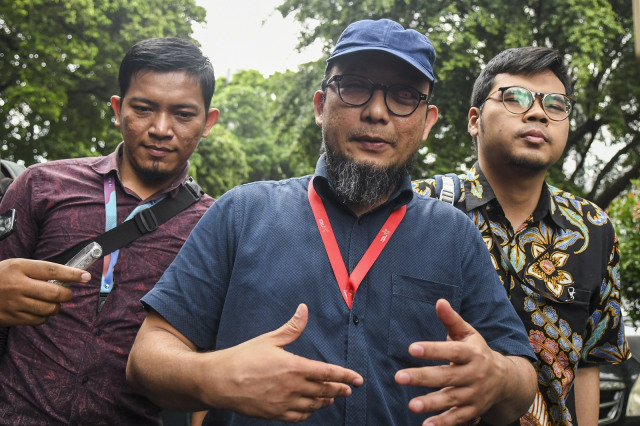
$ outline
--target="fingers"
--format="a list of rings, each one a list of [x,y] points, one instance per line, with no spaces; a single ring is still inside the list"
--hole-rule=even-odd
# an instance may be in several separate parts
[[[334,403],[334,399],[312,398],[299,398],[295,404],[282,414],[274,417],[274,419],[282,420],[282,421],[294,423],[301,422],[308,419],[315,411],[326,407]]]
[[[356,372],[336,365],[308,360],[305,360],[309,362],[308,369],[307,378],[314,381],[340,383],[359,386],[363,383],[363,378]],[[292,318],[277,330],[267,334],[268,338],[272,339],[272,343],[281,348],[282,348],[298,339],[306,327],[308,320],[308,307],[304,304],[300,304]],[[342,391],[346,389],[350,391],[349,387],[341,387]],[[343,395],[332,395],[333,396],[345,396]]]
[[[395,380],[398,384],[407,386],[423,386],[436,388],[440,388],[450,386],[461,387],[470,384],[473,376],[471,371],[463,367],[444,365],[442,366],[426,367],[406,369],[398,371],[395,376]]]
[[[460,407],[454,407],[436,416],[429,418],[423,422],[423,426],[455,426],[471,424],[476,424],[480,417],[476,415],[473,407],[462,406]]]
[[[286,350],[286,346],[297,340],[304,331],[307,325],[309,314],[307,306],[301,303],[291,318],[276,330],[263,334],[232,347],[212,352],[208,354],[214,367],[209,373],[213,379],[204,381],[203,388],[212,387],[207,399],[203,401],[206,405],[223,407],[248,416],[297,422],[306,419],[314,412],[333,403],[335,398],[347,397],[352,394],[351,385],[360,386],[364,379],[355,371],[336,365],[299,356]]]
[[[20,259],[25,262],[22,268],[24,274],[35,280],[45,281],[56,280],[62,282],[80,282],[84,283],[89,281],[91,277],[89,273],[83,270],[62,265],[51,262],[26,259]]]
[[[43,323],[49,316],[57,314],[60,309],[60,303],[69,301],[72,296],[71,290],[62,286],[47,282],[51,279],[85,282],[91,278],[89,274],[80,270],[48,262],[25,259],[8,259],[0,262],[0,303],[0,326],[27,325],[38,325]]]
[[[457,341],[462,340],[466,337],[477,332],[456,312],[455,312],[448,301],[444,299],[439,299],[436,304],[436,312],[440,320],[447,330],[449,339]]]
[[[300,304],[292,318],[282,326],[276,330],[266,335],[273,340],[273,342],[276,346],[283,347],[295,341],[301,335],[305,328],[308,320],[308,307],[304,304]]]
[[[56,280],[64,282],[88,282],[92,276],[89,273],[80,269],[70,267],[46,261],[17,258],[12,259],[7,259],[0,262],[0,277],[2,277],[0,284],[6,285],[12,281],[18,280],[25,277],[44,282],[52,280]]]
[[[308,368],[307,379],[314,382],[324,383],[325,385],[332,384],[342,384],[359,386],[363,384],[363,379],[361,375],[354,371],[343,367],[318,361],[306,360],[309,363],[307,367]],[[348,391],[348,394],[318,394],[324,397],[333,396],[349,396],[352,390],[347,386],[340,386],[341,389]]]
[[[480,413],[484,412],[492,399],[491,386],[488,385],[495,372],[492,352],[480,334],[457,313],[446,300],[437,300],[436,311],[439,319],[448,331],[447,342],[416,342],[410,345],[408,353],[417,358],[443,361],[444,365],[405,369],[397,372],[395,379],[399,385],[422,386],[441,389],[413,399],[409,402],[409,409],[416,413],[424,413],[442,411],[442,413],[425,421],[424,425],[454,425],[471,420]]]
[[[457,425],[468,424],[468,422],[477,418],[481,410],[477,404],[471,404],[468,402],[473,401],[473,392],[469,389],[462,390],[453,388],[443,388],[445,389],[412,399],[409,403],[409,410],[418,414],[442,411],[439,415],[431,417],[424,421],[422,425]]]
[[[31,325],[39,325],[45,322],[51,316],[57,315],[60,310],[60,303],[43,301],[21,295],[11,295],[10,297],[4,298],[4,302],[0,308],[0,326]],[[4,292],[0,292],[0,295],[5,296]],[[63,290],[69,291],[67,288]]]

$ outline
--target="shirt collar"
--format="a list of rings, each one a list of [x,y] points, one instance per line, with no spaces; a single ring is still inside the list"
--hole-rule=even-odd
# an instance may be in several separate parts
[[[112,153],[106,156],[98,157],[91,163],[92,169],[97,173],[103,176],[105,176],[111,173],[115,173],[117,179],[121,184],[122,182],[120,170],[124,146],[124,142],[121,142]],[[168,194],[172,199],[178,194],[181,184],[187,179],[190,165],[189,161],[187,164],[175,180],[167,187],[148,198],[149,201],[156,199],[165,194]]]
[[[464,181],[465,191],[465,196],[464,198],[466,211],[471,211],[486,205],[499,205],[494,192],[477,162],[468,173]],[[541,194],[536,207],[533,213],[533,219],[535,223],[545,219],[552,221],[558,227],[567,228],[568,224],[566,218],[562,215],[553,195],[554,188],[550,187],[545,181],[542,188]]]
[[[330,181],[326,167],[326,154],[322,153],[317,162],[314,174],[314,186],[317,192],[325,198],[329,200],[336,205],[341,206],[345,209],[352,211],[340,201],[335,191],[334,187]],[[408,203],[412,199],[414,195],[411,184],[411,179],[409,174],[405,174],[401,183],[392,194],[388,201],[374,210],[385,207],[389,207],[393,210]]]

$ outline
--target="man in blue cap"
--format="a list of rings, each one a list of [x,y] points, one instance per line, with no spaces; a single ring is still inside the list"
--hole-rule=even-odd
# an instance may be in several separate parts
[[[499,282],[479,232],[465,216],[449,205],[412,193],[409,172],[412,158],[436,121],[439,112],[428,100],[433,88],[435,52],[427,37],[389,20],[365,21],[352,23],[341,36],[329,60],[321,88],[314,97],[316,123],[322,128],[323,151],[313,175],[281,181],[252,183],[230,190],[207,212],[157,286],[142,299],[149,312],[132,348],[127,370],[129,383],[160,405],[183,410],[210,410],[203,424],[229,425],[270,424],[274,421],[302,421],[316,425],[427,424],[448,426],[482,418],[497,425],[514,420],[528,409],[536,390],[536,377],[530,361],[534,357],[523,328]]]

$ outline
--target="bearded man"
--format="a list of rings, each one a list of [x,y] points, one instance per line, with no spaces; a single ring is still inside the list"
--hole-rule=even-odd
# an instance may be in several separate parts
[[[344,31],[328,61],[322,87],[314,94],[315,120],[322,129],[324,151],[313,175],[276,182],[258,182],[235,188],[220,198],[201,220],[178,257],[154,289],[141,300],[150,311],[131,351],[127,376],[132,385],[160,405],[182,410],[210,410],[203,424],[243,425],[274,424],[270,420],[299,421],[315,425],[420,424],[426,417],[431,424],[452,425],[482,417],[495,425],[517,419],[532,403],[537,381],[530,360],[533,355],[523,328],[500,285],[479,232],[465,216],[450,205],[413,193],[407,166],[437,120],[438,110],[428,102],[433,88],[435,51],[426,36],[385,19],[354,22]]]

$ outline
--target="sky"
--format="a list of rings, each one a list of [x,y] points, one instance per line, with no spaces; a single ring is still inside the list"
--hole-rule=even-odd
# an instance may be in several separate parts
[[[194,38],[199,41],[204,52],[212,62],[217,77],[229,77],[239,70],[256,69],[267,77],[277,71],[297,70],[297,65],[319,59],[323,55],[320,43],[316,43],[299,53],[295,48],[300,31],[300,25],[290,16],[285,20],[275,8],[284,0],[197,0],[197,4],[207,9],[206,25],[194,25]]]

